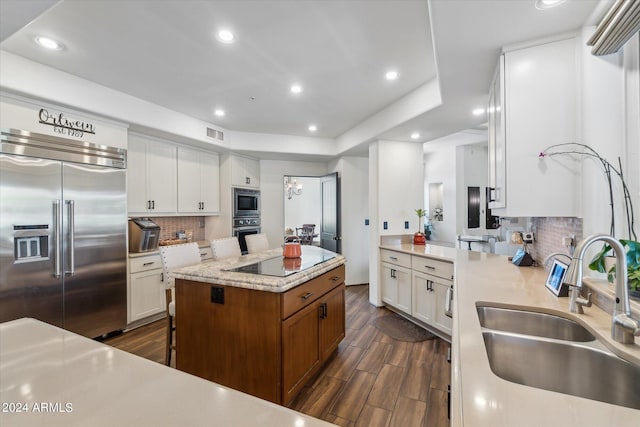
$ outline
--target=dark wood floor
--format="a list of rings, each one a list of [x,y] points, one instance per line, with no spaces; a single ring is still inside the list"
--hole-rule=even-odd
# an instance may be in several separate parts
[[[316,379],[303,389],[289,406],[293,409],[339,425],[352,427],[399,426],[405,427],[420,426],[436,427],[449,425],[447,417],[447,386],[450,380],[450,367],[447,361],[447,349],[449,344],[442,340],[436,339],[414,343],[394,340],[374,327],[371,322],[377,317],[390,314],[389,310],[375,307],[368,302],[368,285],[346,287],[346,337],[341,344],[336,355],[321,372]],[[164,363],[165,321],[159,321],[104,341],[109,345],[160,363]]]

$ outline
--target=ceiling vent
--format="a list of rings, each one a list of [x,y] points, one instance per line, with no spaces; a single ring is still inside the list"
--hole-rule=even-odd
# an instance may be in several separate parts
[[[598,56],[607,55],[616,52],[633,36],[640,31],[640,1],[636,0],[616,0],[596,29],[592,37],[588,40],[587,45],[593,47],[591,54]]]
[[[207,127],[207,136],[211,138],[218,139],[216,140],[224,141],[224,133],[221,131]]]

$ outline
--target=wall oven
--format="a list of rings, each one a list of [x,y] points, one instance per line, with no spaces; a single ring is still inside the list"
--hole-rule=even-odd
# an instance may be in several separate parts
[[[233,223],[233,235],[238,238],[239,243],[241,251],[243,255],[248,253],[245,239],[247,235],[255,234],[259,234],[261,232],[260,223],[260,217],[247,217],[245,218],[234,218]]]
[[[233,201],[234,211],[233,218],[248,217],[253,217],[255,218],[260,216],[260,191],[241,188],[234,188],[233,192],[234,196]],[[235,220],[234,222],[234,228],[235,226]]]

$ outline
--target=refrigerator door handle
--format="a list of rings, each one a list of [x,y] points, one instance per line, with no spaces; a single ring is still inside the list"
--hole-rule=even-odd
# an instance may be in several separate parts
[[[54,274],[53,274],[55,278],[60,278],[62,273],[61,270],[61,247],[62,243],[61,239],[62,219],[62,206],[60,200],[53,200],[53,215],[54,245],[53,243],[54,251]]]
[[[69,269],[64,271],[66,276],[73,276],[75,273],[75,234],[74,230],[75,226],[75,207],[74,200],[66,200],[65,203],[67,206],[68,212],[68,233],[67,231],[68,239],[68,265]]]

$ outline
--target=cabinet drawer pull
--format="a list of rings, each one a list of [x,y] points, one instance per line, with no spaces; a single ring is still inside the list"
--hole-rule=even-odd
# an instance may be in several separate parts
[[[304,300],[306,300],[312,296],[313,294],[312,292],[308,292],[300,297]]]
[[[392,256],[388,257],[392,260],[396,261],[399,259],[396,257]]]
[[[424,266],[424,267],[430,270],[434,270],[437,268],[432,266],[426,265]]]
[[[324,319],[327,318],[328,314],[327,309],[327,305],[326,303],[322,303],[319,307],[320,315],[320,319]]]
[[[149,266],[155,264],[155,262],[145,262],[147,263],[143,263],[143,267]]]
[[[336,281],[340,280],[340,276],[334,276],[329,279],[333,282],[337,282]]]

